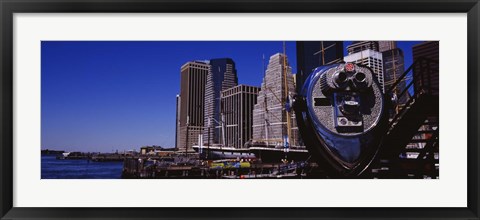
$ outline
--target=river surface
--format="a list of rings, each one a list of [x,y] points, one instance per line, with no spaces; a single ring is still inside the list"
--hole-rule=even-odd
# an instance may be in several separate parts
[[[85,160],[57,160],[54,155],[42,155],[41,162],[41,178],[44,179],[120,179],[122,174],[123,162],[96,162]]]

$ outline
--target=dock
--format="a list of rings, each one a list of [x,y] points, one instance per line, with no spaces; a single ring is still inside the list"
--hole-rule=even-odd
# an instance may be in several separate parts
[[[283,178],[312,178],[311,174],[311,170],[316,168],[317,164],[304,162],[276,163],[263,163],[259,161],[239,161],[231,160],[209,161],[201,160],[197,158],[184,158],[180,157],[168,158],[160,158],[133,157],[124,159],[124,166],[122,174],[122,178],[129,179],[217,179],[241,179],[268,178],[272,179]]]

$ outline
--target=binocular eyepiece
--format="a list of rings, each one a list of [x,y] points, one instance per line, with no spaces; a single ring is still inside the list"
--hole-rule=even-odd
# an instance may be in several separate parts
[[[331,77],[331,79],[326,79],[327,81],[331,81],[330,88],[326,89],[332,89],[362,90],[372,87],[373,77],[368,77],[366,73],[362,72],[362,68],[354,68],[352,71],[348,72],[344,68],[336,70],[331,76],[327,75],[323,77]],[[354,71],[358,69],[360,71]]]
[[[303,140],[310,153],[321,163],[331,168],[332,173],[345,176],[359,175],[373,158],[380,145],[382,134],[386,130],[388,122],[388,114],[386,114],[386,106],[381,88],[370,68],[352,63],[343,63],[317,67],[305,81],[296,99],[294,106],[298,126]]]

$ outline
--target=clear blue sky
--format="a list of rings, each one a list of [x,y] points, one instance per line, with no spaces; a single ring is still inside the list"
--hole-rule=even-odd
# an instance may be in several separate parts
[[[166,147],[174,147],[175,139],[175,97],[180,91],[180,68],[186,61],[229,57],[235,61],[238,73],[239,83],[256,86],[260,86],[263,77],[262,57],[265,53],[266,63],[271,55],[282,51],[282,42],[258,42],[254,41],[232,42],[182,42],[178,41],[166,42],[116,42],[112,41],[96,42],[80,41],[66,42],[42,41],[41,60],[41,104],[41,149],[54,149],[70,151],[109,152],[136,149],[145,145],[160,145]],[[295,42],[287,42],[287,53],[291,65],[296,71]],[[404,42],[398,44],[405,52],[406,68],[411,62],[411,45],[419,42]]]
[[[115,150],[136,149],[144,145],[160,145],[166,147],[174,147],[175,139],[175,98],[180,89],[180,68],[186,61],[228,57],[235,61],[238,73],[239,83],[260,86],[263,77],[262,55],[265,54],[267,64],[269,56],[282,51],[283,42],[42,42],[42,87],[41,96],[42,100],[41,115],[42,124],[41,135],[42,149],[51,149],[111,152]],[[289,63],[296,69],[295,42],[287,42],[287,55],[292,58]]]

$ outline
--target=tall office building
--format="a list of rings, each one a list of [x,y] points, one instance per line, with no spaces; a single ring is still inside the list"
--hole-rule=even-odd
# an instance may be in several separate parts
[[[439,83],[439,41],[428,41],[412,46],[413,58],[414,62],[423,57],[424,58],[431,60],[428,67],[430,70],[430,72],[427,72],[427,66],[423,66],[419,64],[414,66],[414,74],[417,79],[415,81],[415,90],[417,90],[424,86],[431,87],[433,90],[433,95],[438,95]]]
[[[221,91],[234,87],[238,84],[237,72],[236,70],[234,61],[229,58],[223,58],[221,59],[214,59],[210,60],[210,70],[208,74],[205,88],[204,125],[206,126],[210,126],[210,129],[205,129],[203,139],[205,143],[216,144],[221,144],[221,107],[220,105]]]
[[[403,51],[399,48],[396,48],[382,52],[383,63],[385,86],[385,90],[388,91],[392,88],[391,87],[399,78],[403,74],[405,70],[404,63],[404,56]],[[400,94],[404,90],[406,86],[406,82],[405,78],[398,83],[396,87],[392,92],[397,98],[397,104],[405,104],[409,97],[409,93],[405,91],[404,95]]]
[[[180,103],[180,108],[178,121],[177,144],[177,148],[181,151],[192,151],[192,146],[198,144],[198,136],[203,133],[204,121],[205,86],[210,68],[209,62],[199,61],[194,61],[192,62],[188,62],[181,67]]]
[[[287,81],[288,88],[288,92],[291,96],[295,95],[295,87],[292,72],[284,54],[278,53],[270,57],[269,63],[261,86],[261,90],[257,98],[257,104],[255,104],[253,112],[253,142],[266,144],[270,146],[275,145],[283,145],[285,138],[288,134],[287,124],[287,120],[290,120],[291,134],[289,144],[293,146],[299,145],[299,134],[293,112],[291,113],[291,117],[287,119],[285,108],[285,76]],[[284,74],[284,67],[286,66],[286,74]],[[286,60],[286,65],[284,63]]]
[[[422,58],[429,60],[417,63],[413,66],[414,88],[416,94],[421,91],[425,91],[429,93],[434,102],[432,103],[439,103],[439,41],[427,41],[412,46],[413,60],[414,63]],[[428,114],[428,124],[422,126],[420,130],[427,130],[438,129],[439,123],[439,104],[435,105],[430,105],[427,110]],[[418,135],[420,139],[431,139],[431,134],[427,133]],[[423,143],[418,143],[419,147],[424,147]]]
[[[373,71],[381,87],[383,92],[385,92],[385,88],[383,68],[383,62],[382,53],[378,52],[378,41],[363,41],[359,42],[355,42],[348,46],[347,47],[349,54],[343,58],[345,62],[352,62],[358,64],[364,65],[370,67]]]
[[[176,149],[178,147],[179,137],[180,121],[179,122],[180,114],[180,105],[181,99],[179,94],[177,94],[176,97],[176,112],[175,129],[175,145]]]
[[[295,76],[297,88],[297,92],[302,87],[304,82],[315,68],[319,66],[342,62],[343,62],[344,53],[343,52],[343,41],[297,41],[296,44],[297,66],[297,72]]]
[[[379,48],[379,52],[383,52],[395,49],[396,47],[397,49],[397,42],[395,41],[378,41]]]
[[[353,41],[348,47],[347,45],[347,50],[348,54],[352,54],[360,52],[366,50],[379,51],[379,42],[377,41]]]
[[[221,106],[225,114],[224,115],[225,128],[224,132],[221,132],[221,139],[225,138],[225,147],[243,148],[244,144],[252,138],[253,114],[254,105],[256,104],[258,94],[261,88],[247,85],[239,85],[222,91],[221,98]]]

